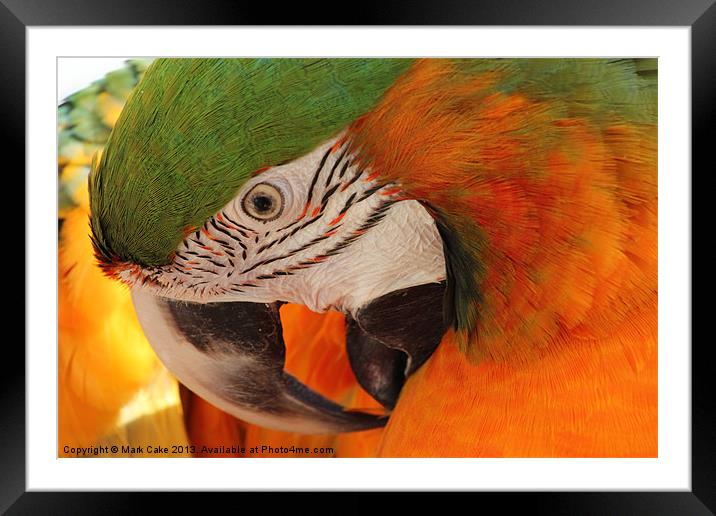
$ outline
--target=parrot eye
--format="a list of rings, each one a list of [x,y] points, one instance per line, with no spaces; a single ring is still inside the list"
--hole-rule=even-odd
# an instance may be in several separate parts
[[[277,188],[267,183],[259,183],[250,190],[243,199],[242,206],[246,213],[257,220],[268,221],[276,219],[281,213],[283,209],[284,199],[282,192]]]

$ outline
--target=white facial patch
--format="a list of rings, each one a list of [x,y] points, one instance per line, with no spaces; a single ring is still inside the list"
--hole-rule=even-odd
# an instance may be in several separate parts
[[[417,201],[401,199],[400,185],[379,183],[375,174],[353,162],[344,135],[339,135],[299,159],[267,170],[250,179],[227,205],[179,245],[173,263],[163,267],[141,270],[139,277],[126,273],[125,279],[156,295],[202,302],[237,301],[264,302],[282,301],[303,304],[317,313],[332,310],[352,312],[381,295],[412,286],[445,280],[446,275],[442,243],[433,219]]]

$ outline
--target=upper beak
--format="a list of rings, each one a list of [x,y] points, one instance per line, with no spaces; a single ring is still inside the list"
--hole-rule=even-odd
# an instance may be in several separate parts
[[[264,427],[293,432],[316,434],[359,431],[384,426],[389,416],[348,410],[318,394],[284,371],[285,351],[278,303],[223,302],[197,303],[155,296],[135,287],[132,297],[139,320],[149,341],[164,364],[187,387],[211,403],[236,417]],[[443,282],[393,292],[375,300],[347,319],[347,348],[349,360],[360,385],[387,408],[393,409],[406,377],[426,361],[438,345],[445,330],[442,313]]]
[[[221,409],[241,419],[266,427],[287,431],[316,434],[358,431],[382,426],[388,421],[386,416],[346,410],[312,390],[284,371],[285,351],[277,303],[268,304],[241,302],[197,303],[174,300],[155,296],[133,288],[132,297],[139,320],[148,339],[162,361],[177,378],[191,390]]]

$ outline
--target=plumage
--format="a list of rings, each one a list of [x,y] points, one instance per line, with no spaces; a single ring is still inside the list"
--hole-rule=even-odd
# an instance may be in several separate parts
[[[657,455],[657,301],[656,60],[647,59],[429,59],[407,60],[168,60],[153,64],[121,114],[102,154],[90,181],[94,251],[106,273],[115,276],[123,266],[158,271],[172,262],[180,241],[226,206],[269,167],[272,178],[320,145],[343,133],[323,159],[336,164],[317,171],[309,190],[324,201],[306,205],[298,219],[322,214],[333,192],[345,192],[329,221],[314,223],[312,231],[326,224],[325,239],[344,236],[355,217],[346,207],[366,195],[379,195],[393,202],[418,202],[431,215],[442,242],[447,286],[443,307],[450,328],[427,363],[406,379],[386,428],[338,435],[308,436],[260,428],[225,414],[182,387],[185,427],[191,443],[212,447],[231,440],[251,446],[267,442],[332,448],[336,456],[652,457]],[[346,407],[377,411],[381,406],[358,386],[345,353],[345,322],[352,312],[317,314],[290,303],[280,308],[288,371],[309,387]],[[384,212],[363,221],[340,248],[348,247],[394,212]],[[104,141],[106,130],[81,148],[84,161]],[[62,230],[80,240],[89,238],[77,223]],[[60,300],[79,314],[99,308]],[[328,273],[335,253],[330,251],[317,259]],[[85,280],[67,273],[72,288],[81,291]],[[279,227],[270,252],[293,240],[281,239]],[[269,275],[259,277],[269,283],[295,279]],[[106,406],[114,414],[127,395]],[[59,348],[70,348],[72,340],[61,336]],[[107,298],[109,303],[128,303],[128,297]],[[98,329],[88,322],[85,339]],[[307,265],[287,270],[300,275]],[[97,430],[79,440],[96,439]],[[301,247],[319,245],[316,238]]]
[[[636,73],[634,61],[575,60],[480,61],[481,72],[462,75],[458,65],[426,59],[397,81],[378,106],[354,126],[355,140],[365,158],[388,179],[403,184],[406,194],[423,200],[440,220],[455,296],[455,328],[423,370],[407,382],[380,451],[386,455],[571,456],[655,456],[657,452],[656,341],[657,289],[656,88],[654,76]],[[419,449],[419,441],[429,435],[432,449]],[[456,342],[471,361],[454,349]],[[449,418],[434,417],[435,412],[449,414]]]
[[[123,408],[128,405],[140,390],[149,385],[163,369],[148,343],[139,325],[126,287],[110,280],[96,267],[89,235],[87,196],[86,187],[81,186],[75,196],[81,203],[65,214],[60,234],[59,250],[58,277],[58,433],[59,449],[62,455],[65,446],[79,446],[94,443],[115,426]]]
[[[124,110],[89,182],[94,201],[92,224],[97,248],[105,262],[126,261],[151,266],[166,264],[184,235],[200,226],[232,198],[239,186],[258,170],[297,158],[341,130],[351,121],[370,108],[400,72],[408,67],[411,60],[221,59],[161,59],[154,62],[141,86],[134,91],[128,109]],[[123,221],[121,232],[106,223],[106,219]],[[106,186],[118,183],[123,187],[104,194]]]

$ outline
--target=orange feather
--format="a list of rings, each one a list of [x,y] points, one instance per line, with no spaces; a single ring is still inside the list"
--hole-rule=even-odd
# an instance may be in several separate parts
[[[405,195],[421,200],[463,238],[479,235],[479,263],[485,270],[480,279],[480,298],[470,307],[476,318],[474,333],[448,333],[434,357],[406,384],[379,449],[382,456],[657,456],[657,410],[656,127],[627,122],[616,117],[600,123],[587,117],[563,117],[559,99],[538,100],[494,90],[502,71],[456,79],[454,64],[443,60],[425,60],[417,64],[388,91],[381,104],[351,127],[353,140],[363,162],[381,172],[381,179],[402,185]]]

